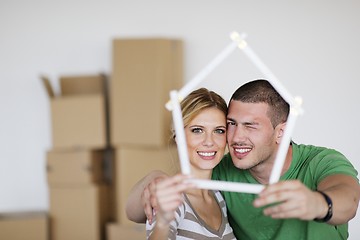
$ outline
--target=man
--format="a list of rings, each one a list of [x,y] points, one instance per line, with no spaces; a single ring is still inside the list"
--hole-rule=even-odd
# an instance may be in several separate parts
[[[228,208],[229,220],[237,239],[344,239],[348,238],[347,223],[355,216],[359,202],[360,190],[357,172],[349,161],[340,153],[332,149],[307,145],[298,144],[291,142],[286,157],[279,182],[268,186],[257,196],[252,194],[231,192],[222,192]],[[259,184],[268,184],[271,172],[286,124],[286,120],[289,113],[289,106],[267,80],[256,80],[247,83],[236,90],[230,100],[227,118],[227,137],[229,152],[214,170],[212,179]],[[137,184],[130,196],[127,207],[127,213],[130,220],[140,222],[144,221],[145,214],[150,220],[152,207],[156,208],[156,202],[152,200],[151,195],[156,187],[156,179],[164,175],[160,172],[153,172]],[[140,205],[144,208],[145,213],[141,211]]]

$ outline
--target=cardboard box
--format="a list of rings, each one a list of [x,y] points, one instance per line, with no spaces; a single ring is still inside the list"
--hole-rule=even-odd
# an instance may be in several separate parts
[[[96,76],[84,76],[62,77],[60,83],[63,95],[56,96],[47,77],[41,77],[46,88],[50,98],[52,126],[52,141],[54,149],[63,149],[70,148],[74,149],[81,148],[107,148],[109,140],[108,130],[108,124],[107,97],[105,89],[106,79],[103,75]]]
[[[172,90],[181,88],[183,84],[183,46],[182,41],[171,39],[115,39],[113,42],[113,63],[110,93],[110,130],[111,146],[117,147],[127,145],[142,145],[146,147],[164,147],[168,144],[171,133],[170,129],[171,125],[171,113],[165,107],[166,102],[170,99],[169,92]]]
[[[102,183],[109,183],[111,174],[111,159],[107,151],[109,150],[84,150],[64,151],[47,151],[47,179],[50,187],[79,187]]]
[[[111,221],[110,217],[110,212],[108,208],[108,187],[104,185],[93,186],[78,188],[50,188],[50,214],[51,236],[51,240],[105,240],[105,232],[106,222]]]
[[[144,224],[139,224],[130,226],[122,225],[114,223],[108,223],[106,228],[107,230],[107,240],[142,240],[146,239],[146,228]]]
[[[48,224],[48,214],[44,212],[18,212],[12,213],[0,214],[0,239],[5,240],[48,240],[49,231]]]
[[[64,96],[72,96],[87,95],[103,93],[106,94],[107,90],[106,80],[105,82],[106,76],[104,75],[85,75],[83,76],[62,76],[60,77],[60,81],[61,95]]]
[[[114,181],[116,204],[117,202],[116,211],[116,221],[121,224],[135,224],[128,220],[125,211],[126,204],[129,192],[135,184],[152,170],[161,170],[171,175],[178,171],[178,153],[175,146],[170,146],[172,147],[159,149],[154,148],[128,147],[124,147],[116,148],[114,161],[115,171],[115,183]]]

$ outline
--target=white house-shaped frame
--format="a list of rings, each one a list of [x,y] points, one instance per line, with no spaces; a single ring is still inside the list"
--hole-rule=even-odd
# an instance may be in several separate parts
[[[181,170],[182,174],[190,174],[190,165],[188,155],[181,110],[180,105],[181,100],[185,97],[214,69],[231,53],[237,48],[241,49],[252,62],[256,66],[290,106],[290,112],[287,121],[285,130],[276,157],[273,168],[270,175],[269,184],[275,183],[279,181],[286,155],[291,139],[291,135],[293,131],[297,117],[304,112],[301,107],[302,100],[298,97],[294,98],[293,97],[269,69],[252,50],[246,41],[244,40],[245,34],[240,35],[236,32],[232,32],[230,36],[233,41],[201,71],[190,81],[178,91],[174,90],[170,92],[170,101],[166,104],[166,108],[172,112],[173,121],[176,135],[177,137],[177,144]],[[213,189],[225,191],[252,193],[256,194],[262,191],[265,186],[260,184],[255,184],[197,179],[192,179],[188,181],[192,181],[198,188],[207,189]]]

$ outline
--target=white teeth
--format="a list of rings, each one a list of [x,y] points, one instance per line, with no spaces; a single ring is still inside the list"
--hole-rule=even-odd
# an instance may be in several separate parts
[[[235,149],[235,151],[241,153],[245,153],[251,151],[251,149],[245,149],[241,148],[243,149]]]
[[[215,152],[198,152],[199,155],[207,157],[214,156],[215,154]]]

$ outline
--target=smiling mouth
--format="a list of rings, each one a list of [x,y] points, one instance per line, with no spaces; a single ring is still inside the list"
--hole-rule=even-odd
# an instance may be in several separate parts
[[[211,157],[215,155],[216,154],[215,150],[214,152],[199,152],[197,153],[201,156],[207,157]]]
[[[249,148],[234,148],[234,150],[235,152],[243,154],[244,153],[250,152],[252,150]]]

